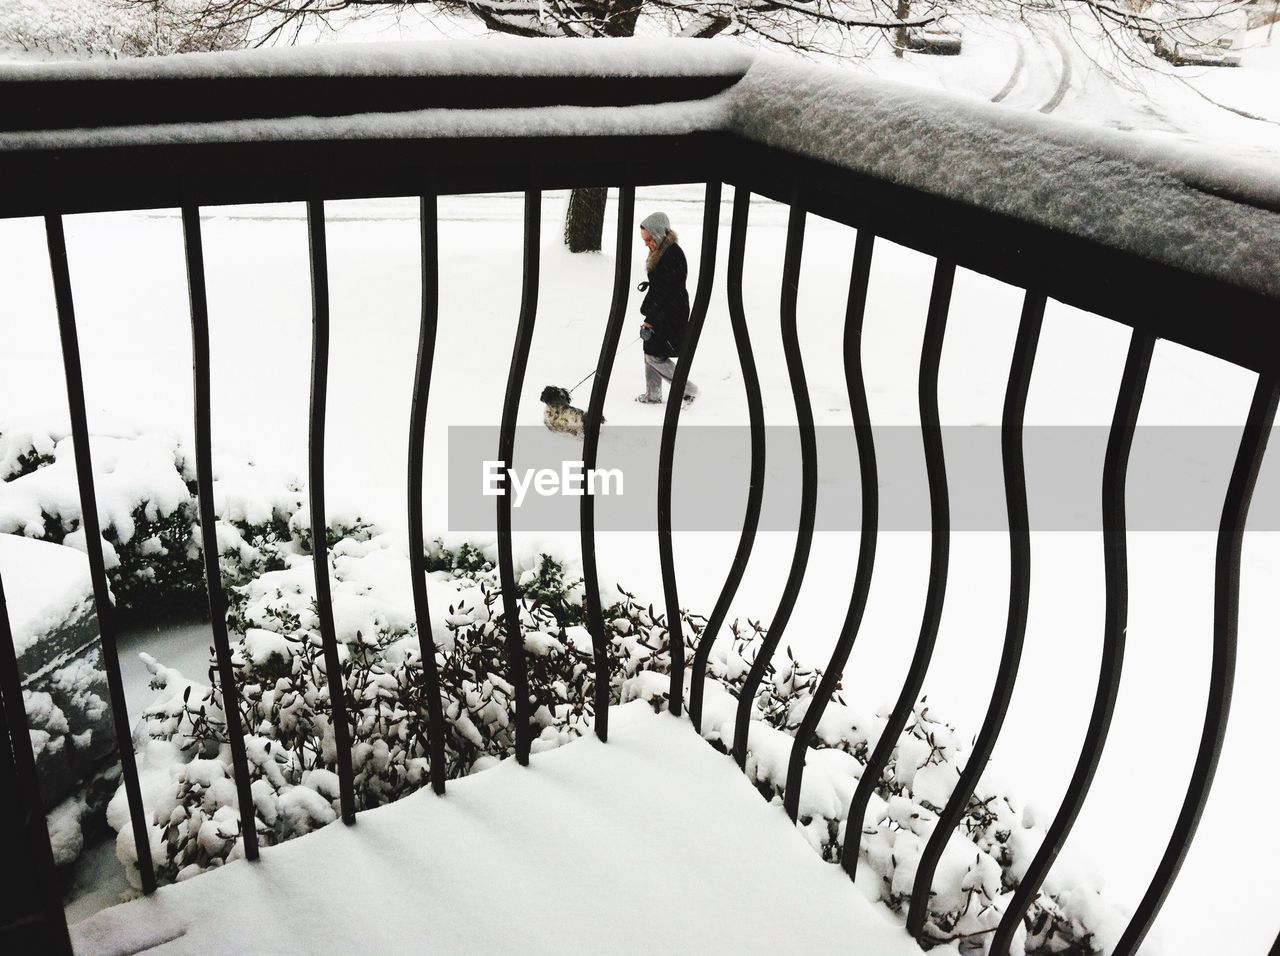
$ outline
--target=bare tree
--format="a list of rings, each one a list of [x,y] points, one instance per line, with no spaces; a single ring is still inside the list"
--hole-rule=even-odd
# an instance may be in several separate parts
[[[814,48],[810,35],[814,28],[892,30],[903,26],[897,15],[897,0],[125,0],[208,29],[242,30],[252,26],[251,46],[295,39],[307,25],[327,22],[339,14],[389,8],[426,8],[472,16],[494,32],[526,37],[632,37],[642,14],[653,18],[673,35],[706,38],[722,34],[751,34],[771,42],[806,50]],[[922,9],[907,25],[925,26],[943,17],[948,6],[936,0],[922,0]],[[962,7],[987,0],[959,0],[951,6]]]

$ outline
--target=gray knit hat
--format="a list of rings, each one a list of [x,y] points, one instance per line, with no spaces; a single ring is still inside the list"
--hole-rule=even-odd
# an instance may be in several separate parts
[[[654,212],[647,216],[641,223],[641,227],[647,231],[657,243],[661,244],[665,239],[670,228],[670,222],[667,215],[662,212]]]

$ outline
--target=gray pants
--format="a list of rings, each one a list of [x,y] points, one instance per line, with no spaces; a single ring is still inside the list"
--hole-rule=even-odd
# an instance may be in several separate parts
[[[653,401],[662,401],[662,380],[669,382],[673,380],[676,368],[676,362],[671,358],[660,358],[646,353],[644,357],[645,361],[645,381],[647,398]],[[685,396],[692,398],[698,396],[699,390],[692,381],[687,381],[685,387]]]

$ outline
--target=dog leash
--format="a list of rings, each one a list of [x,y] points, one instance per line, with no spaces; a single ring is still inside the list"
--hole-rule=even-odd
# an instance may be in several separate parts
[[[599,368],[598,368],[589,373],[574,386],[568,390],[570,395],[579,387],[588,380],[599,373]],[[625,346],[621,348],[628,348],[641,340],[642,336],[637,336],[637,338]]]

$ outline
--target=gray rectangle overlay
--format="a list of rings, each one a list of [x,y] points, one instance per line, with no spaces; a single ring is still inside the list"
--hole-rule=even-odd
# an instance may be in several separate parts
[[[581,471],[582,441],[535,425],[517,428],[513,477],[502,475],[497,454],[499,429],[495,426],[455,426],[448,429],[448,529],[472,531],[494,527],[496,497],[485,492],[501,487],[512,495],[515,528],[530,531],[577,531],[586,477]],[[1215,426],[1138,427],[1128,472],[1127,525],[1133,531],[1216,531],[1241,429]],[[1101,529],[1101,475],[1109,429],[1101,426],[1037,426],[1024,429],[1028,505],[1032,531],[1096,531]],[[744,426],[685,426],[678,431],[673,477],[672,520],[674,531],[737,531],[743,523],[750,461],[750,430]],[[600,440],[594,495],[597,531],[655,531],[660,426],[606,426]],[[942,427],[953,531],[1007,531],[1007,515],[999,426]],[[885,531],[929,531],[931,520],[920,427],[886,426],[873,429],[880,490],[879,527]],[[817,531],[855,531],[860,528],[862,500],[855,433],[850,425],[817,428],[818,504]],[[794,531],[797,525],[801,490],[800,444],[794,426],[768,426],[766,430],[766,475],[760,531]],[[1280,472],[1263,466],[1249,520],[1249,530],[1280,531]]]

